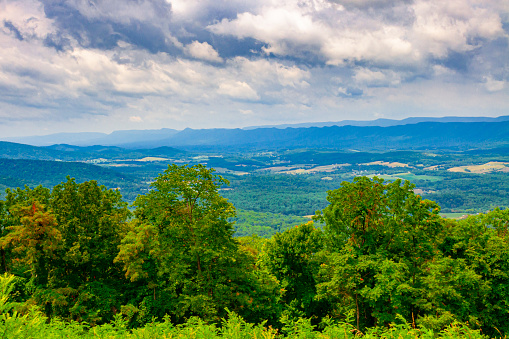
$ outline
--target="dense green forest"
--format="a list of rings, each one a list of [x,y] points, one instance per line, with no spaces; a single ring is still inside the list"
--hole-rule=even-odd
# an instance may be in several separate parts
[[[507,318],[509,310],[509,210],[496,209],[461,220],[444,219],[440,215],[440,205],[414,192],[416,186],[407,181],[360,176],[336,184],[336,188],[323,193],[328,203],[314,214],[313,221],[274,218],[274,214],[237,210],[223,195],[229,181],[202,164],[180,166],[173,164],[152,180],[151,189],[139,195],[130,207],[119,191],[101,186],[94,180],[78,182],[70,177],[50,189],[42,186],[8,189],[0,205],[0,268],[4,274],[0,281],[0,331],[10,338],[36,333],[30,337],[62,337],[71,332],[76,336],[123,337],[235,337],[234,332],[247,337],[297,337],[301,338],[366,337],[428,337],[499,336],[509,333]],[[265,230],[267,238],[256,236],[234,237],[235,220],[257,220],[279,223],[270,230]],[[238,231],[249,234],[249,230],[236,227]],[[326,180],[328,186],[336,180]]]

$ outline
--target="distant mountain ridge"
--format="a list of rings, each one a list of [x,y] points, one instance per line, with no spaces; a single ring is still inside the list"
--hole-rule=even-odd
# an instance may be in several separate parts
[[[109,134],[103,133],[86,132],[82,133],[60,133],[41,136],[16,137],[8,138],[3,138],[4,141],[14,142],[36,146],[48,146],[58,144],[64,144],[80,146],[91,146],[95,145],[110,146],[116,146],[133,142],[157,140],[168,137],[179,132],[178,130],[165,128],[157,130],[123,130],[115,131]]]
[[[351,126],[370,126],[387,127],[401,125],[414,124],[424,122],[440,122],[444,123],[451,122],[496,122],[509,121],[509,116],[491,117],[466,117],[449,116],[445,117],[411,117],[400,120],[380,118],[379,119],[363,121],[357,120],[346,120],[335,122],[313,122],[307,123],[285,124],[273,125],[251,126],[242,129],[248,130],[262,128],[277,128],[281,129],[286,128],[296,128],[319,127],[344,126],[350,125]]]
[[[283,130],[289,128],[293,129],[300,128],[310,128],[354,126],[359,127],[389,127],[405,125],[412,125],[424,122],[449,123],[464,123],[497,122],[509,121],[509,116],[502,116],[494,118],[488,117],[451,117],[414,117],[401,120],[379,119],[368,121],[346,120],[335,122],[322,122],[276,125],[271,126],[247,127],[240,129],[207,129],[195,130],[191,129],[179,130],[164,128],[156,130],[123,130],[115,131],[109,134],[103,133],[62,133],[38,136],[3,138],[4,141],[26,144],[36,146],[48,146],[58,144],[66,144],[80,146],[90,146],[97,145],[135,148],[152,147],[181,145],[190,145],[189,141],[184,141],[190,133],[195,139],[195,145],[203,145],[216,139],[211,137],[217,130],[226,131],[231,136],[235,134],[242,135],[239,131],[264,130],[273,128]],[[189,131],[202,131],[197,134]]]
[[[457,118],[449,117],[427,122],[409,123],[423,118],[414,118],[406,119],[407,124],[400,123],[392,126],[346,126],[267,128],[245,129],[187,129],[180,131],[166,129],[139,131],[118,131],[93,141],[106,141],[109,145],[88,146],[82,137],[75,145],[63,144],[44,147],[48,153],[43,155],[39,154],[36,158],[70,160],[75,157],[72,153],[78,152],[80,158],[102,156],[110,158],[123,157],[130,153],[134,156],[172,156],[184,149],[188,151],[201,150],[235,151],[264,149],[299,148],[328,148],[333,149],[374,151],[439,149],[462,150],[509,146],[509,116],[495,118],[475,118],[488,121],[462,122],[448,122],[455,119],[476,119],[472,118]],[[25,152],[21,149],[31,146],[19,145],[12,148],[3,157],[16,158],[16,152]],[[41,149],[36,149],[36,153],[45,152]],[[50,136],[46,136],[46,142],[50,140]],[[380,124],[388,121],[382,120]],[[67,133],[66,138],[71,138]]]
[[[113,159],[139,159],[145,157],[172,157],[187,154],[187,152],[170,147],[165,146],[148,149],[126,149],[114,146],[78,146],[65,144],[61,144],[43,147],[22,144],[10,142],[0,141],[0,159],[15,159],[36,160],[59,161],[82,161],[100,158]]]
[[[279,129],[275,128],[263,128],[250,130],[234,129],[217,129],[197,130],[187,129],[169,138],[152,143],[133,144],[123,145],[128,148],[142,147],[149,148],[159,145],[166,145],[179,148],[223,149],[269,149],[292,148],[326,148],[347,150],[351,149],[373,151],[431,149],[443,149],[464,150],[472,148],[491,148],[509,145],[509,120],[500,122],[451,122],[447,123],[431,122],[384,127],[374,126],[339,126]]]

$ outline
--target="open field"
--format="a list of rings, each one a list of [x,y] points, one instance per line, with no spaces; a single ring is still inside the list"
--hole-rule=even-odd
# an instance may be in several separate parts
[[[404,163],[396,162],[377,161],[373,161],[375,162],[363,163],[359,165],[371,166],[375,165],[384,166],[392,168],[405,167],[409,167],[409,165]]]
[[[451,172],[473,173],[477,173],[481,174],[483,173],[498,172],[509,172],[509,162],[496,162],[494,161],[479,165],[462,166],[450,168],[447,170]]]

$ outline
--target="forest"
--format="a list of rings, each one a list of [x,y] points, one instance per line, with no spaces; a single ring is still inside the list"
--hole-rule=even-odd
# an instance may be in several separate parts
[[[509,310],[509,210],[497,208],[459,221],[440,217],[440,206],[414,192],[415,186],[408,181],[359,176],[325,192],[328,204],[309,220],[282,229],[270,237],[234,236],[236,209],[221,193],[229,181],[203,164],[180,165],[171,164],[152,181],[149,191],[138,196],[131,205],[124,201],[119,190],[109,189],[93,180],[81,182],[71,178],[49,189],[43,186],[8,189],[0,203],[0,268],[3,274],[0,279],[0,332],[5,337],[134,337],[138,338],[177,337],[252,337],[277,338],[402,337],[497,337],[509,333],[507,317]]]

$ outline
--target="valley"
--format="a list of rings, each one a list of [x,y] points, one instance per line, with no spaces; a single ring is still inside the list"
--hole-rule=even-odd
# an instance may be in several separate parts
[[[408,180],[415,184],[415,191],[424,198],[436,201],[441,207],[442,215],[455,217],[482,212],[498,207],[509,207],[509,148],[500,148],[456,151],[447,149],[428,151],[405,150],[401,151],[349,151],[330,149],[260,149],[249,151],[230,148],[227,152],[223,150],[203,150],[199,148],[182,150],[170,147],[162,147],[151,149],[126,149],[115,146],[85,146],[57,145],[46,147],[39,147],[9,143],[3,143],[0,171],[0,188],[44,185],[48,187],[63,182],[68,174],[79,182],[93,179],[110,188],[118,189],[126,201],[132,202],[138,194],[146,193],[155,177],[167,168],[168,164],[203,164],[214,169],[229,181],[231,185],[222,188],[221,194],[232,202],[239,212],[236,227],[238,234],[245,235],[253,233],[267,237],[290,226],[310,219],[304,218],[327,206],[326,191],[338,188],[343,181],[352,181],[356,176],[380,177],[387,181]]]

